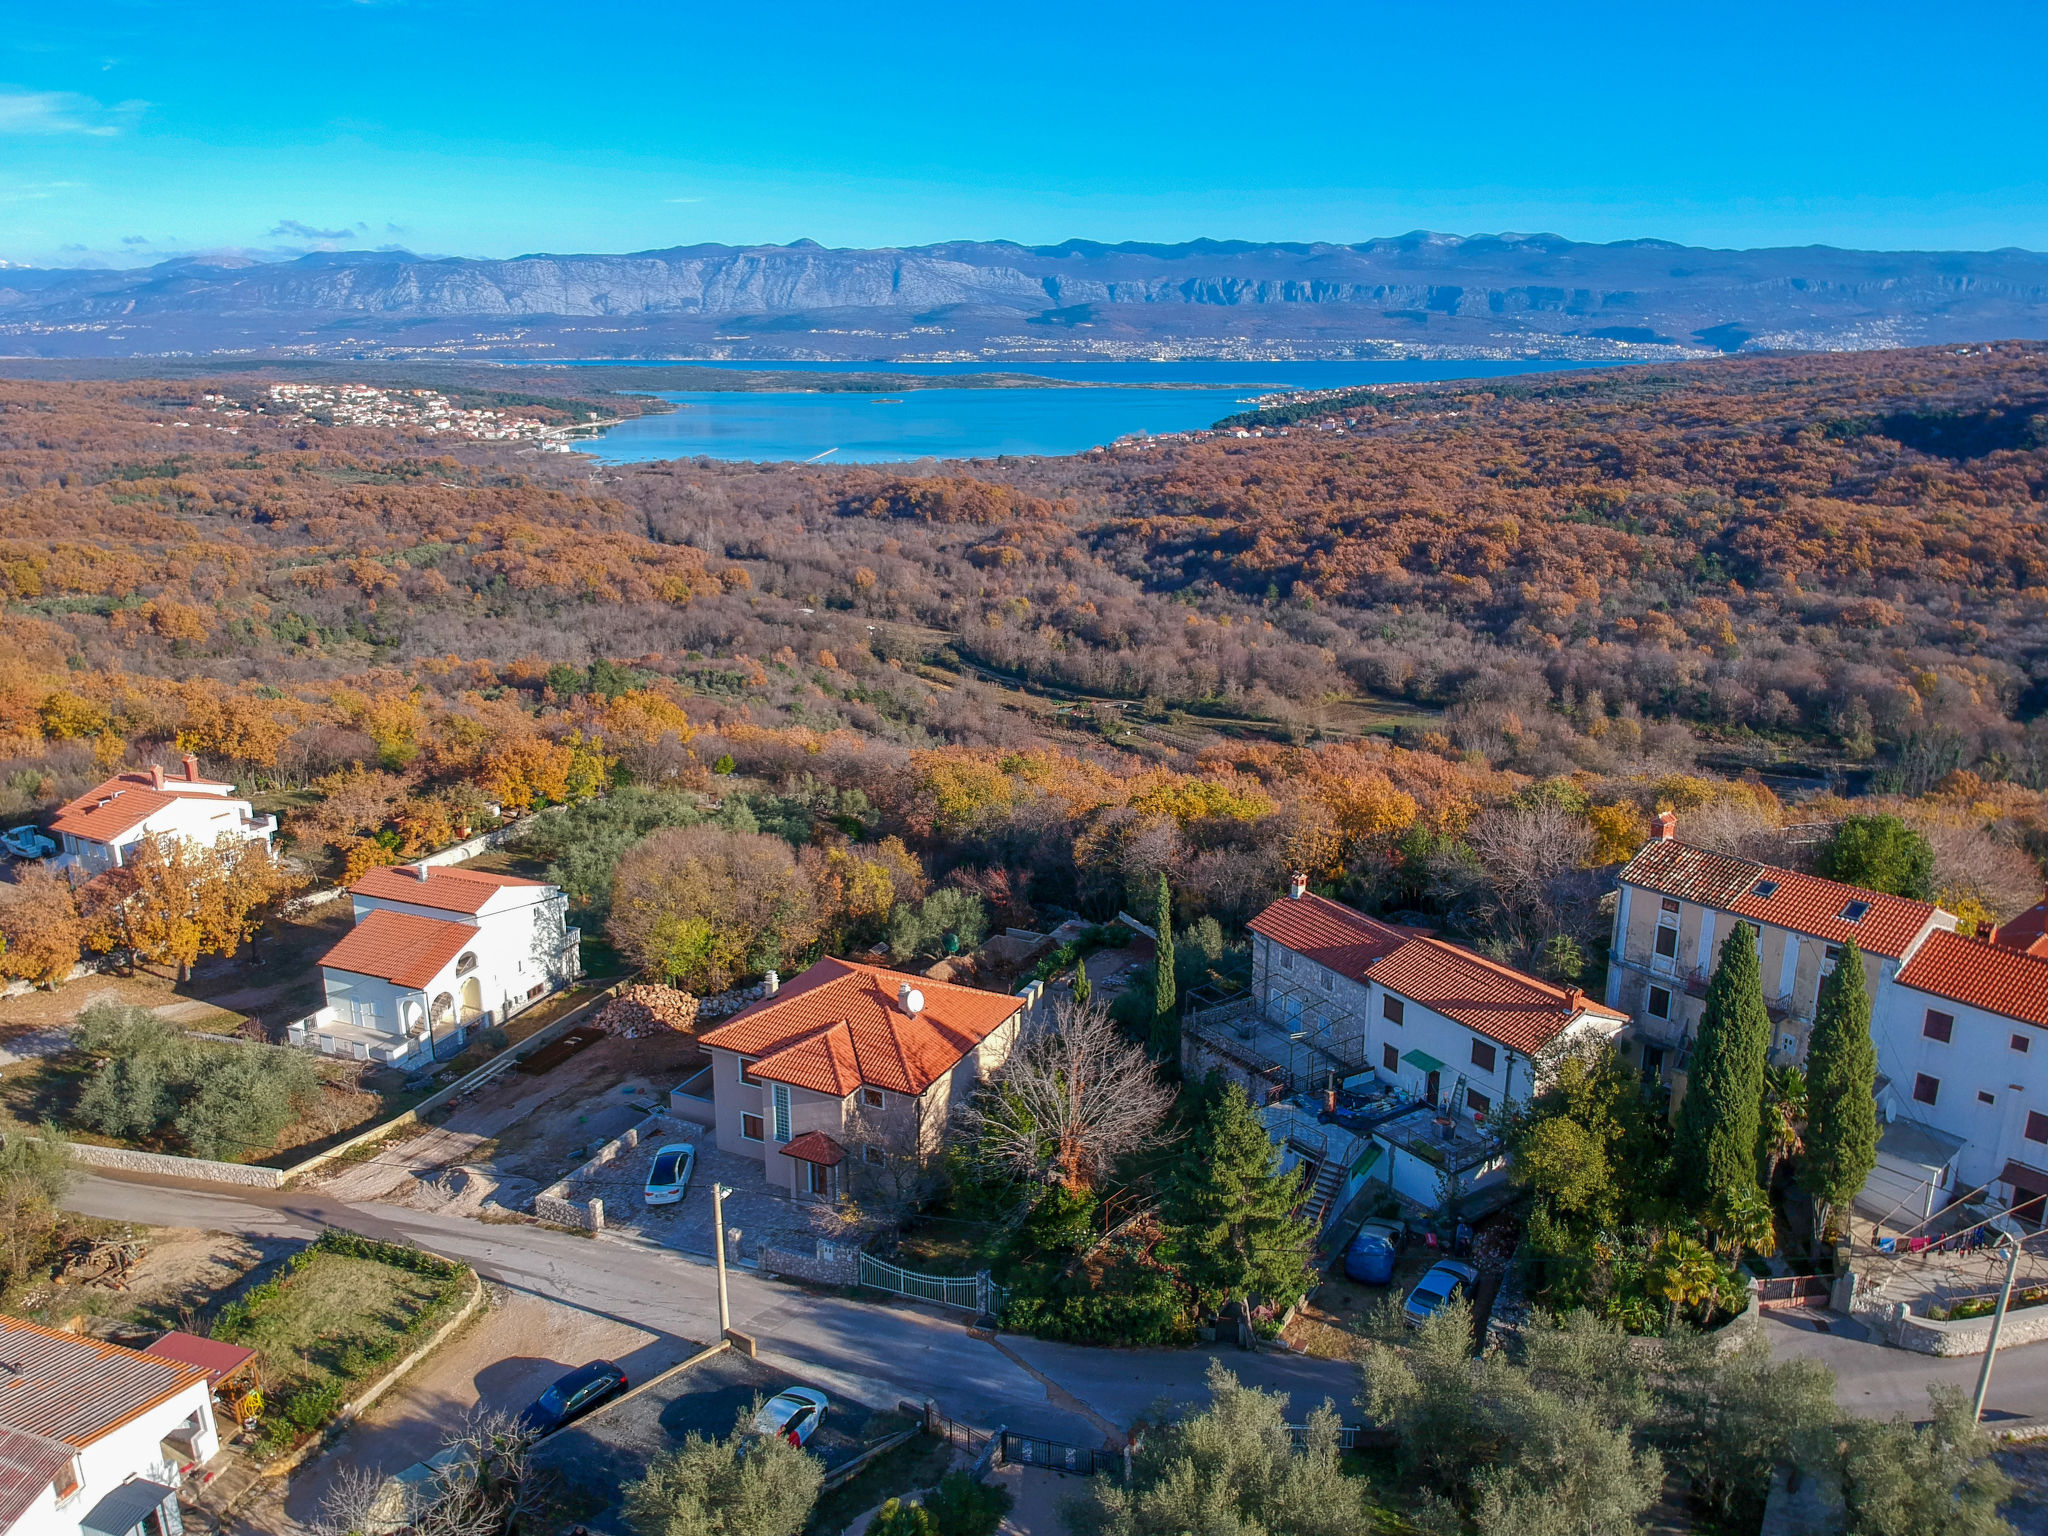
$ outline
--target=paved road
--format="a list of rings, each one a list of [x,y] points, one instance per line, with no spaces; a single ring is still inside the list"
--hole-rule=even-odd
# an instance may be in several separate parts
[[[997,1341],[970,1333],[964,1324],[922,1310],[822,1296],[736,1271],[729,1280],[733,1326],[758,1338],[764,1358],[815,1380],[828,1390],[881,1408],[932,1397],[946,1415],[986,1428],[1000,1423],[1020,1431],[1093,1447],[1126,1428],[1155,1400],[1199,1401],[1208,1357],[1203,1352],[1084,1349],[1006,1335]],[[717,1337],[715,1278],[710,1267],[668,1250],[515,1223],[495,1223],[376,1204],[349,1204],[314,1193],[227,1190],[185,1182],[93,1173],[77,1180],[65,1204],[83,1213],[119,1220],[284,1237],[310,1237],[326,1226],[343,1226],[375,1237],[409,1241],[473,1265],[487,1280],[681,1339],[703,1341]],[[1358,1389],[1356,1371],[1340,1363],[1230,1350],[1221,1356],[1246,1382],[1292,1392],[1304,1408],[1329,1395],[1344,1410]]]
[[[1776,1357],[1799,1355],[1821,1360],[1836,1372],[1838,1404],[1851,1412],[1875,1418],[1903,1414],[1910,1420],[1924,1421],[1929,1415],[1928,1389],[1935,1384],[1951,1384],[1974,1397],[1982,1356],[1941,1359],[1896,1349],[1875,1339],[1861,1325],[1832,1313],[1820,1315],[1826,1331],[1816,1326],[1816,1316],[1794,1309],[1765,1313],[1765,1335]],[[2048,1350],[2038,1345],[2000,1349],[1986,1402],[1985,1423],[1992,1428],[2022,1420],[2048,1422]]]

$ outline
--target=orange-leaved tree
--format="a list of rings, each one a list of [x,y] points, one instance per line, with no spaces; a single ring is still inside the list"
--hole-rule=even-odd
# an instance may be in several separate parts
[[[147,834],[133,847],[124,864],[97,877],[81,892],[87,944],[98,951],[125,950],[135,958],[177,967],[180,980],[189,979],[192,967],[203,954],[230,954],[253,935],[266,908],[306,883],[259,841],[227,834],[210,846],[188,839]]]

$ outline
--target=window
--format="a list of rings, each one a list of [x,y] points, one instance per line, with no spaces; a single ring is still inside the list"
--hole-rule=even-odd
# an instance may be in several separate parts
[[[786,1084],[776,1083],[772,1085],[772,1109],[774,1125],[774,1139],[780,1142],[787,1142],[792,1139],[790,1090]]]
[[[2010,1038],[2010,1047],[2013,1051],[2023,1054],[2030,1052],[2031,1043],[2029,1037],[2021,1033],[2014,1033]]]
[[[1937,1103],[1940,1084],[1938,1079],[1923,1073],[1916,1075],[1913,1092],[1913,1097],[1916,1102],[1932,1105]]]
[[[2029,1112],[2024,1131],[2026,1139],[2037,1142],[2048,1143],[2048,1116],[2038,1112]]]
[[[1680,904],[1676,899],[1664,898],[1660,902],[1660,912],[1676,916],[1680,910]]]
[[[883,1149],[871,1144],[863,1145],[863,1161],[870,1165],[877,1166],[885,1165],[887,1161],[887,1155]]]
[[[475,970],[477,966],[477,958],[474,951],[466,951],[458,957],[456,965],[456,973],[458,977],[464,976]]]
[[[1334,991],[1335,972],[1325,969],[1320,974],[1321,985],[1324,991]]]
[[[1657,931],[1654,943],[1655,955],[1668,959],[1675,957],[1678,939],[1678,932],[1676,928],[1661,925]]]
[[[1991,1105],[1995,1104],[1995,1096],[1991,1092],[1980,1090],[1977,1095],[1977,1098],[1980,1103],[1987,1105]]]
[[[1867,901],[1859,900],[1852,900],[1845,906],[1840,915],[1842,920],[1853,924],[1861,921],[1870,909],[1870,905]]]
[[[1651,987],[1648,992],[1647,1003],[1647,1010],[1652,1016],[1669,1020],[1671,1013],[1671,994],[1668,989],[1661,987]]]
[[[751,1141],[762,1141],[764,1137],[764,1121],[762,1115],[755,1113],[743,1113],[741,1117],[741,1135],[743,1139]]]
[[[1294,961],[1295,957],[1292,951],[1283,948],[1281,952],[1281,969],[1291,971],[1294,967]]]
[[[1383,999],[1382,1012],[1385,1019],[1397,1025],[1404,1025],[1404,1003],[1402,999],[1387,994]]]
[[[814,1196],[829,1197],[831,1193],[831,1168],[827,1165],[806,1162],[804,1165],[808,1173],[808,1193]]]
[[[1385,1044],[1383,1048],[1383,1069],[1390,1073],[1399,1073],[1399,1052],[1393,1044]]]
[[[1830,945],[1825,947],[1822,961],[1820,967],[1820,974],[1824,977],[1832,974],[1837,966],[1840,955],[1840,948]]]
[[[1952,1038],[1954,1023],[1954,1016],[1948,1013],[1930,1009],[1926,1012],[1923,1027],[1923,1034],[1926,1038],[1948,1044]]]
[[[739,1080],[743,1083],[758,1086],[762,1080],[752,1072],[752,1068],[758,1058],[740,1058],[738,1065]]]
[[[864,1106],[869,1108],[878,1109],[885,1107],[886,1101],[886,1094],[881,1090],[865,1086],[861,1091],[861,1101]]]
[[[1490,1111],[1490,1098],[1485,1094],[1467,1091],[1467,1105],[1475,1119],[1484,1119]]]
[[[1752,894],[1761,899],[1767,899],[1774,895],[1779,888],[1778,882],[1768,879],[1760,879],[1752,886]]]
[[[1474,1038],[1471,1044],[1471,1064],[1479,1070],[1490,1072],[1494,1070],[1497,1057],[1496,1047],[1491,1043]]]

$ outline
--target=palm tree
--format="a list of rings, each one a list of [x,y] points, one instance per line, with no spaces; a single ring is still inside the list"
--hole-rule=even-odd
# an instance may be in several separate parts
[[[1731,1268],[1739,1268],[1744,1252],[1768,1255],[1777,1249],[1772,1207],[1767,1197],[1755,1188],[1746,1188],[1731,1193],[1719,1203],[1710,1225],[1722,1245]]]
[[[1647,1288],[1667,1301],[1667,1332],[1675,1326],[1680,1308],[1700,1305],[1706,1308],[1706,1320],[1711,1321],[1713,1299],[1719,1290],[1721,1267],[1712,1254],[1696,1239],[1672,1233],[1663,1240],[1652,1254],[1646,1269]]]
[[[1804,1149],[1803,1136],[1807,1113],[1807,1086],[1804,1073],[1797,1066],[1788,1065],[1768,1070],[1766,1077],[1759,1148],[1763,1190],[1768,1193],[1777,1168],[1785,1159],[1798,1155]]]

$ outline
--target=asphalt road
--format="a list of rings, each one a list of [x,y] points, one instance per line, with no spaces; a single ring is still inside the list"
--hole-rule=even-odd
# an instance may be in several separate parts
[[[764,1359],[813,1381],[828,1392],[879,1408],[932,1398],[946,1415],[980,1428],[1002,1427],[1093,1448],[1122,1433],[1156,1400],[1201,1401],[1207,1352],[1080,1348],[1007,1335],[992,1340],[932,1311],[815,1294],[737,1270],[728,1278],[733,1326],[757,1338]],[[308,1239],[328,1225],[421,1246],[470,1264],[495,1283],[684,1340],[703,1342],[717,1337],[715,1276],[711,1267],[665,1249],[514,1223],[492,1223],[378,1204],[348,1204],[308,1192],[235,1191],[184,1182],[92,1173],[77,1180],[64,1203],[87,1215],[151,1224]],[[1328,1396],[1345,1412],[1359,1387],[1355,1368],[1334,1362],[1225,1349],[1218,1356],[1247,1383],[1292,1392],[1302,1412]]]

